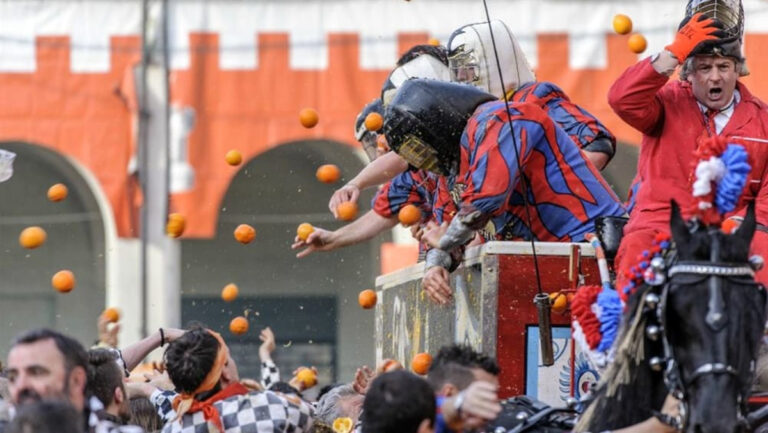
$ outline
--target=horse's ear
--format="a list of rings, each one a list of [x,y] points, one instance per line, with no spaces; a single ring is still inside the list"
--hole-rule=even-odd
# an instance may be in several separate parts
[[[756,228],[756,220],[755,201],[751,201],[748,205],[746,214],[741,224],[737,230],[734,235],[744,242],[745,245],[750,245]]]
[[[673,239],[678,246],[678,248],[682,245],[686,244],[691,240],[691,235],[687,226],[681,215],[680,209],[675,200],[671,200],[670,207],[671,205],[670,228]]]

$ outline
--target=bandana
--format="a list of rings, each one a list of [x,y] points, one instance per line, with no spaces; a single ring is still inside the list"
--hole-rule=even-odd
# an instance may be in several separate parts
[[[226,399],[232,396],[245,394],[249,391],[245,387],[238,383],[233,384],[218,392],[209,398],[203,401],[199,401],[195,399],[196,396],[212,389],[219,383],[224,367],[229,357],[229,349],[220,335],[214,331],[208,330],[209,333],[216,338],[219,343],[219,349],[215,360],[213,366],[200,385],[191,393],[182,393],[175,398],[173,402],[173,407],[177,414],[177,420],[181,419],[184,414],[189,413],[203,412],[205,420],[211,422],[217,427],[219,432],[223,432],[224,430],[219,412],[213,405],[214,402]]]

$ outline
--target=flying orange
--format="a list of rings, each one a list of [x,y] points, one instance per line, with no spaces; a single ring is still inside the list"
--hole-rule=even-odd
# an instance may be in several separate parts
[[[628,45],[631,51],[637,54],[643,53],[647,47],[647,42],[645,37],[639,33],[635,33],[630,36],[628,40]]]
[[[63,183],[58,183],[53,185],[49,188],[47,192],[47,196],[50,201],[57,202],[64,200],[68,194],[68,188]]]
[[[614,31],[618,34],[624,35],[629,33],[632,31],[633,25],[632,20],[626,15],[622,14],[618,14],[614,16],[612,23]]]
[[[372,112],[366,116],[365,121],[365,126],[368,131],[372,131],[374,132],[378,131],[382,128],[383,124],[383,118],[380,113]]]
[[[359,305],[364,309],[371,309],[376,305],[377,301],[377,296],[376,292],[370,289],[360,291],[358,299]]]
[[[251,226],[247,224],[241,224],[234,230],[234,236],[237,241],[243,244],[247,244],[253,241],[255,237],[256,233],[255,229]]]
[[[232,150],[228,151],[225,156],[226,163],[232,166],[237,166],[241,164],[242,162],[242,154],[237,150]]]
[[[67,293],[74,289],[76,283],[74,275],[71,271],[67,270],[61,270],[53,276],[51,281],[53,288],[62,293]]]
[[[239,293],[239,290],[236,284],[228,283],[222,290],[221,294],[221,298],[226,302],[230,302],[236,299]]]
[[[181,236],[185,229],[186,223],[186,219],[182,214],[178,213],[172,213],[168,215],[166,227],[166,231],[167,235],[173,238],[177,238]]]
[[[318,124],[319,120],[319,116],[316,110],[309,108],[305,108],[300,111],[299,115],[299,119],[302,126],[306,128],[312,128]]]
[[[326,164],[319,167],[316,172],[316,176],[319,181],[323,183],[330,184],[337,182],[341,176],[339,168],[333,164]]]
[[[418,353],[420,354],[415,355],[411,362],[411,367],[412,371],[420,375],[424,375],[428,372],[432,362],[432,356],[428,353]]]
[[[26,228],[20,233],[19,240],[20,245],[25,248],[30,249],[34,249],[40,247],[45,242],[47,238],[47,234],[43,228],[36,226],[32,226]]]
[[[229,326],[230,332],[236,335],[243,335],[248,331],[249,327],[249,323],[247,319],[243,316],[239,316],[232,319]]]

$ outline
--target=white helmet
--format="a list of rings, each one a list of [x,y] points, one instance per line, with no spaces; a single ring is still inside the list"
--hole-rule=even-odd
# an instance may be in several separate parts
[[[449,66],[451,71],[453,81],[467,83],[478,87],[500,98],[507,92],[516,90],[524,83],[535,81],[535,76],[516,39],[506,24],[499,20],[494,20],[489,24],[492,28],[504,81],[502,85],[497,66],[497,57],[494,50],[488,22],[466,25],[454,31],[449,40],[448,45]]]
[[[398,61],[398,65],[390,74],[384,84],[382,91],[382,102],[386,106],[393,97],[399,87],[406,81],[413,78],[423,78],[449,82],[451,81],[451,76],[448,65],[446,48],[441,46],[423,45],[417,45],[408,50]]]

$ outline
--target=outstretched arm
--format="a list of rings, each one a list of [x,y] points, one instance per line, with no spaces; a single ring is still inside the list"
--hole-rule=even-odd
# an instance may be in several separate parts
[[[122,358],[125,364],[126,370],[131,371],[150,353],[162,344],[166,344],[180,337],[185,331],[180,329],[170,328],[162,328],[162,338],[159,330],[145,338],[121,350]]]
[[[351,223],[342,227],[335,231],[330,231],[318,228],[304,241],[296,237],[292,249],[304,249],[297,254],[298,259],[304,257],[316,251],[329,251],[362,242],[371,238],[385,230],[390,229],[398,223],[397,217],[385,218],[372,211],[369,211],[358,219]]]
[[[370,163],[345,185],[334,193],[329,202],[329,208],[334,215],[338,217],[336,209],[340,203],[349,201],[354,202],[358,200],[360,192],[364,189],[382,184],[408,169],[408,164],[398,155],[394,152],[389,152]]]

